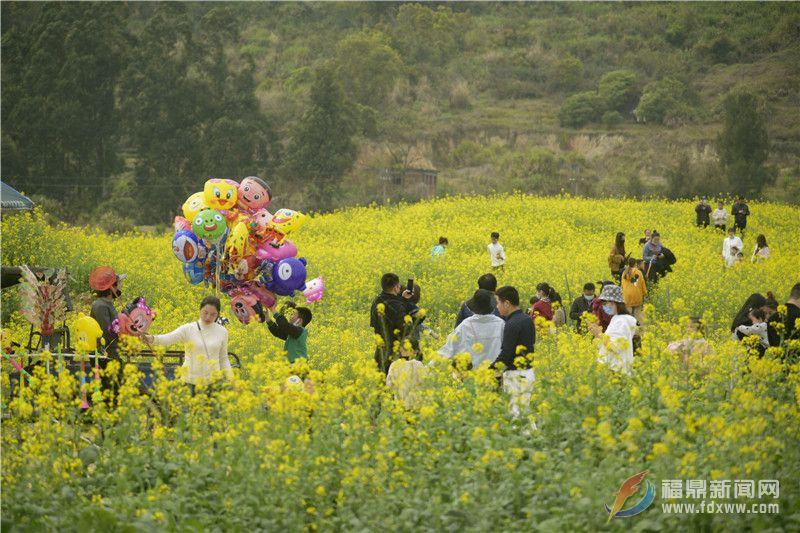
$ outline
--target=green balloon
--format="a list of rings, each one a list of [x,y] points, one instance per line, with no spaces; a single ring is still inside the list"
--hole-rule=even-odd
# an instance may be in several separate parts
[[[215,241],[223,235],[227,229],[225,217],[218,211],[211,209],[204,209],[196,215],[192,223],[192,227],[195,234],[199,237],[203,239]]]

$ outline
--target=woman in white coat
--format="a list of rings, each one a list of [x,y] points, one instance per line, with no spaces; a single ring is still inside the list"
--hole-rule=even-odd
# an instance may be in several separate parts
[[[612,317],[608,327],[604,333],[599,325],[594,325],[590,330],[600,342],[599,361],[615,370],[630,374],[633,363],[633,338],[636,332],[637,321],[628,311],[625,305],[621,288],[612,284],[603,287],[599,299],[602,303],[604,312]]]
[[[215,371],[222,371],[226,378],[231,379],[233,376],[227,350],[228,338],[228,333],[225,327],[216,322],[220,312],[220,299],[214,296],[207,296],[201,301],[199,320],[182,325],[170,333],[159,335],[142,335],[142,340],[148,344],[163,345],[171,345],[181,343],[185,344],[185,356],[183,364],[185,371],[182,380],[191,386],[193,394],[195,385],[211,383]]]

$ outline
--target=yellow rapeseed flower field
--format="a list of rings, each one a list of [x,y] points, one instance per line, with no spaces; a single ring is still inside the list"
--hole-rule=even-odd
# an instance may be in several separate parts
[[[592,531],[602,528],[621,482],[644,469],[657,490],[656,502],[639,516],[612,520],[609,529],[661,530],[797,529],[800,495],[796,480],[800,469],[800,365],[777,349],[760,358],[729,338],[729,322],[750,293],[772,291],[782,303],[800,276],[800,208],[752,202],[744,253],[748,259],[759,233],[766,235],[773,256],[762,263],[722,267],[722,234],[694,226],[693,202],[542,198],[520,195],[450,198],[407,205],[347,209],[311,218],[293,240],[308,262],[309,278],[325,275],[325,296],[313,305],[314,319],[309,328],[309,360],[289,365],[277,340],[262,325],[229,323],[230,348],[244,363],[232,384],[213,394],[192,396],[182,383],[161,379],[146,394],[139,390],[137,368],[127,365],[116,396],[94,390],[89,413],[80,412],[79,381],[65,372],[55,378],[36,366],[31,379],[9,396],[9,363],[2,365],[2,522],[19,530],[266,531],[393,530]],[[640,257],[639,238],[645,228],[656,228],[679,261],[648,297],[642,348],[630,376],[617,374],[597,362],[598,342],[569,328],[541,327],[532,363],[536,378],[530,405],[520,419],[509,416],[509,401],[489,369],[454,369],[434,354],[452,328],[460,303],[474,292],[478,276],[491,270],[486,248],[491,231],[498,231],[508,259],[498,281],[517,286],[526,302],[538,282],[549,282],[566,299],[579,296],[583,283],[610,278],[606,259],[617,231],[626,232],[628,251]],[[68,323],[91,304],[87,278],[94,265],[107,264],[126,274],[123,303],[143,295],[158,315],[150,331],[163,334],[197,317],[199,301],[212,290],[188,285],[170,247],[171,235],[107,235],[91,229],[46,226],[41,212],[5,217],[2,222],[3,265],[66,266],[70,272],[70,291],[77,306]],[[373,365],[375,337],[368,325],[370,300],[380,291],[380,276],[389,270],[419,283],[428,324],[442,339],[422,338],[427,370],[411,405],[394,397]],[[779,514],[666,513],[663,480],[780,480],[780,496],[730,496],[716,502],[779,503]],[[684,338],[689,315],[704,318],[710,350],[684,360],[665,348],[670,342]],[[3,292],[4,340],[27,341],[28,326],[18,312],[14,288]],[[441,235],[450,239],[444,257],[432,258],[429,251]],[[290,375],[308,377],[314,387],[286,387]]]

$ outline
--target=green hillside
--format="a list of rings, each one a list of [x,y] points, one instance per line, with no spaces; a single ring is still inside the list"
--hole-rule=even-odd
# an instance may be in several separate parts
[[[377,178],[385,167],[439,169],[438,194],[517,190],[545,194],[685,196],[742,192],[779,201],[796,201],[800,193],[800,9],[796,3],[293,3],[77,4],[8,2],[3,4],[3,179],[30,193],[70,200],[71,209],[48,206],[50,211],[72,220],[114,207],[122,216],[102,223],[110,229],[131,222],[167,221],[173,208],[194,191],[190,185],[209,176],[264,175],[283,193],[282,202],[301,209],[325,209],[385,199]],[[751,94],[769,140],[763,185],[741,188],[729,182],[733,166],[720,166],[717,139],[723,129],[725,97],[743,92]],[[391,196],[414,198],[416,192],[397,190]]]

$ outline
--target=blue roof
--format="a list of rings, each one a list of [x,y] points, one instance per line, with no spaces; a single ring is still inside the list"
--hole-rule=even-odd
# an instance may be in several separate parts
[[[20,193],[10,186],[3,182],[0,182],[1,187],[0,202],[0,209],[5,210],[29,210],[33,208],[34,204],[30,199]]]

